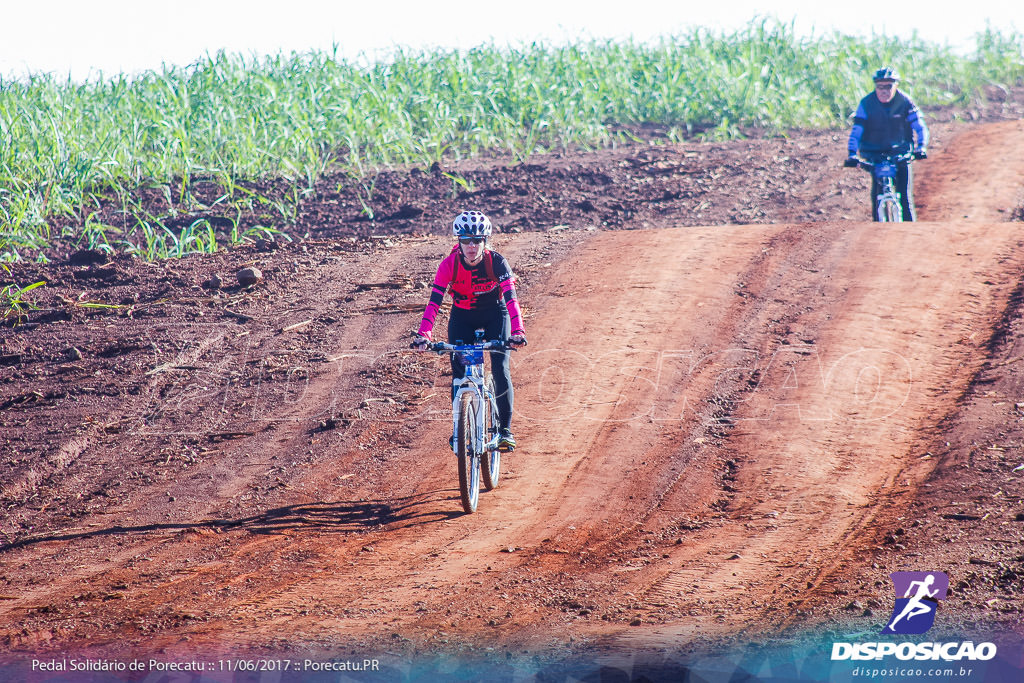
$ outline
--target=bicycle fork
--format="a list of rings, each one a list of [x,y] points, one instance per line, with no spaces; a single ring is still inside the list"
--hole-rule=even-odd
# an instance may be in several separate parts
[[[465,435],[467,444],[471,453],[480,454],[481,450],[477,446],[483,442],[482,433],[483,428],[482,421],[483,416],[482,401],[477,387],[471,382],[464,379],[453,380],[455,388],[452,413],[453,417],[453,427],[452,432],[456,449],[462,427],[460,417],[460,405],[464,393],[470,393],[473,397],[471,402],[472,410],[472,423],[473,433]]]
[[[896,191],[893,183],[890,178],[882,184],[876,201],[875,212],[878,221],[888,222],[888,219],[885,209],[890,203],[894,205],[896,214],[899,216],[898,220],[902,222],[902,198],[900,193]]]
[[[497,407],[493,396],[488,392],[481,391],[479,387],[472,383],[457,379],[459,383],[456,389],[453,405],[453,434],[457,443],[460,428],[459,407],[463,393],[468,392],[474,394],[473,405],[473,425],[474,433],[469,435],[468,441],[474,454],[482,455],[498,449],[499,431],[497,427]],[[491,423],[491,434],[487,429],[487,422]],[[486,420],[489,412],[492,419]]]

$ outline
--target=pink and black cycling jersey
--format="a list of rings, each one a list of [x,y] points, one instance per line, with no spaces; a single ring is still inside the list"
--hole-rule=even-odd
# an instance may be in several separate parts
[[[434,281],[430,298],[423,315],[418,334],[431,340],[432,331],[445,294],[450,290],[454,306],[461,309],[484,312],[493,309],[497,315],[504,307],[509,313],[511,334],[524,334],[521,318],[521,313],[514,284],[514,276],[506,259],[495,251],[485,251],[483,259],[475,266],[468,266],[463,258],[458,243],[452,251],[439,265]],[[487,265],[489,258],[494,279],[489,276]]]

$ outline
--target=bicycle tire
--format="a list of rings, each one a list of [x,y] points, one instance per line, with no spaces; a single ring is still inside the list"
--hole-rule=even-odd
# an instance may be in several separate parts
[[[890,196],[884,196],[878,200],[877,211],[877,218],[879,222],[902,222],[902,208],[897,200]]]
[[[457,455],[460,491],[460,495],[463,508],[466,513],[472,513],[476,511],[479,497],[480,481],[480,455],[472,444],[476,434],[475,392],[464,392],[461,397],[458,410],[458,424]]]
[[[903,222],[903,214],[902,207],[898,200],[888,202],[889,222]]]
[[[889,198],[884,203],[884,211],[885,215],[883,219],[884,222],[902,222],[902,208],[897,200]]]
[[[494,392],[493,377],[488,373],[486,384],[484,431],[484,438],[487,443],[494,441],[498,434],[498,426],[496,422],[497,407]],[[500,476],[500,470],[501,450],[495,449],[484,452],[481,461],[482,478],[485,489],[489,491],[495,488],[498,484]]]

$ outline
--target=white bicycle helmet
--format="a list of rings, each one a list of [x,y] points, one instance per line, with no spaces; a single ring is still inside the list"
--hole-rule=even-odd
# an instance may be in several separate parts
[[[888,65],[880,68],[873,74],[873,82],[886,81],[900,81],[900,73],[894,68]]]
[[[465,237],[489,237],[492,231],[492,227],[491,223],[486,215],[479,211],[472,210],[460,213],[453,221],[453,234],[456,238]]]

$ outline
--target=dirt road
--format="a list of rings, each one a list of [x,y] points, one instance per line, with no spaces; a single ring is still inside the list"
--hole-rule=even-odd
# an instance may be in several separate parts
[[[461,515],[453,459],[446,449],[448,423],[446,360],[402,350],[427,295],[421,286],[448,245],[445,238],[412,238],[363,252],[338,252],[311,243],[307,258],[319,265],[314,279],[288,283],[290,254],[266,293],[229,303],[195,289],[175,304],[200,316],[179,325],[157,318],[89,319],[86,359],[70,372],[58,354],[75,339],[38,343],[40,377],[88,386],[93,373],[128,377],[132,391],[77,394],[74,410],[56,421],[45,411],[62,397],[34,391],[25,376],[3,393],[10,435],[44,435],[4,483],[10,523],[25,520],[0,554],[0,634],[9,652],[357,651],[374,647],[410,652],[498,649],[529,653],[593,647],[625,652],[675,647],[694,639],[769,631],[799,622],[837,568],[871,558],[877,517],[914,500],[936,463],[928,454],[991,353],[990,342],[1022,281],[1024,234],[1006,219],[1020,204],[1024,154],[1024,124],[1012,121],[967,131],[918,168],[921,223],[890,226],[851,221],[668,228],[637,231],[566,230],[501,236],[498,246],[522,276],[529,346],[515,356],[517,452],[507,457],[500,488],[482,495],[477,514]],[[74,519],[49,517],[75,501],[74,489],[99,491]],[[961,172],[998,157],[991,174]]]

